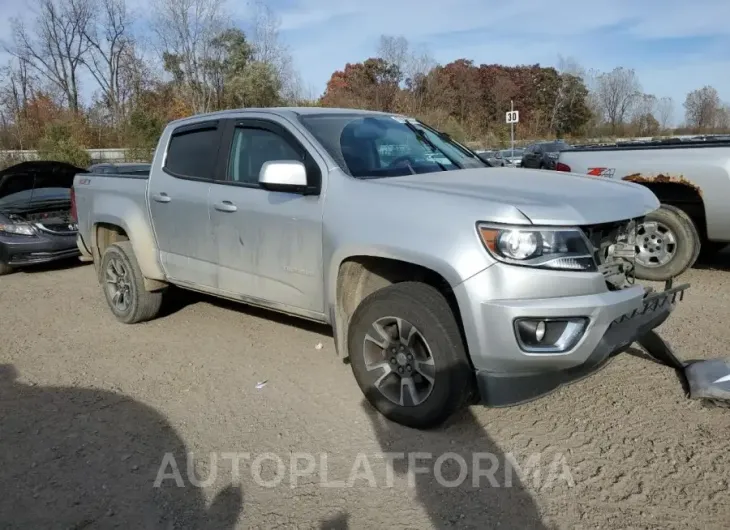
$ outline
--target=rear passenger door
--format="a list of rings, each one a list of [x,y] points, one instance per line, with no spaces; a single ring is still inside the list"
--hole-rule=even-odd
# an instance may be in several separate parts
[[[214,288],[217,280],[215,261],[215,248],[212,240],[208,204],[208,197],[212,180],[215,173],[222,128],[218,120],[183,125],[172,131],[163,162],[156,160],[149,181],[149,204],[161,262],[167,276],[171,279],[191,287]]]
[[[260,169],[266,161],[301,160],[307,168],[309,184],[320,190],[325,165],[304,137],[299,135],[281,118],[271,115],[266,117],[229,120],[223,142],[228,152],[224,157],[225,167],[210,190],[210,215],[218,266],[218,287],[223,292],[252,302],[296,312],[323,313],[322,218],[322,201],[319,191],[309,195],[264,190],[258,183]]]

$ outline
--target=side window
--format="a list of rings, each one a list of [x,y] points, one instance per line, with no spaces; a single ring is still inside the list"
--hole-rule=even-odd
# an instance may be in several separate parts
[[[229,159],[228,176],[229,181],[251,184],[258,184],[259,174],[264,163],[270,161],[304,161],[304,156],[284,138],[274,132],[264,129],[244,127],[237,127],[234,133],[231,154]]]
[[[213,127],[191,129],[185,128],[179,132],[173,132],[168,146],[165,167],[172,174],[185,177],[204,178],[211,178],[213,173],[217,155],[219,136],[217,127]]]

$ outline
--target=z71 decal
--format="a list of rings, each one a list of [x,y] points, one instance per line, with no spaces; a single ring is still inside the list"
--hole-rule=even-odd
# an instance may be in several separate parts
[[[587,175],[592,176],[612,178],[615,173],[615,168],[588,168]]]

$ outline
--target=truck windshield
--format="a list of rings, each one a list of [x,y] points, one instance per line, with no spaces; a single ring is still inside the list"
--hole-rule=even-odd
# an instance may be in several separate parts
[[[469,168],[480,168],[489,167],[474,152],[442,133],[416,120],[399,116],[351,114],[321,114],[300,116],[300,121],[323,146],[344,171],[356,178],[382,178]]]

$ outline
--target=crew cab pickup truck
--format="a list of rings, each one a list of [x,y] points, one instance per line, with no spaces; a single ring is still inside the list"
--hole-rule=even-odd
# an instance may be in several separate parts
[[[702,250],[705,255],[725,248],[730,241],[730,210],[727,206],[730,196],[730,141],[656,141],[619,145],[575,148],[559,153],[556,170],[638,183],[652,191],[661,202],[661,208],[647,215],[644,223],[639,225],[637,235],[636,276],[641,279],[654,280],[665,280],[679,275],[694,264]]]
[[[632,281],[635,226],[660,206],[651,190],[636,184],[551,172],[487,167],[473,152],[417,120],[398,115],[342,109],[284,108],[229,111],[197,116],[169,123],[159,140],[149,176],[82,174],[74,182],[74,206],[79,226],[79,244],[92,258],[110,310],[124,324],[151,320],[159,312],[167,286],[173,285],[331,324],[338,356],[349,358],[355,379],[372,405],[393,421],[423,429],[438,424],[462,407],[479,401],[490,406],[513,405],[534,399],[594,371],[667,319],[683,286],[653,293]],[[383,160],[378,155],[396,144],[400,155]]]

